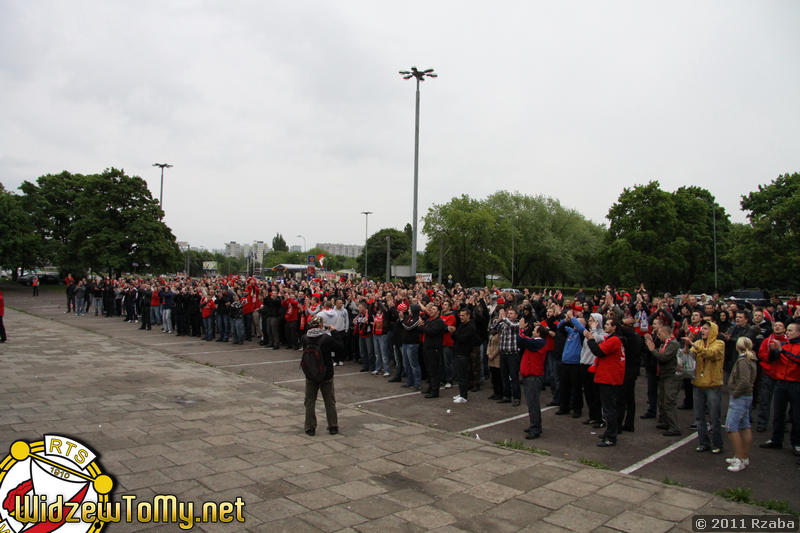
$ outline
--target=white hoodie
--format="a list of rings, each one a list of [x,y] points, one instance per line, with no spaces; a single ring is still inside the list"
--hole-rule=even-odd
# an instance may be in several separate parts
[[[605,339],[606,334],[603,328],[603,316],[598,313],[592,313],[591,316],[597,323],[597,327],[591,331],[596,342],[599,343]],[[585,339],[584,339],[581,350],[580,357],[580,363],[584,365],[592,365],[595,363],[596,357],[591,351]]]

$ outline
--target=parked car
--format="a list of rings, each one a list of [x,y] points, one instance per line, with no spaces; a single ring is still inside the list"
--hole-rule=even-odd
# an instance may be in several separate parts
[[[17,278],[17,282],[26,286],[31,286],[33,281],[34,276],[38,276],[40,284],[63,284],[63,281],[57,273],[47,272],[29,272]]]
[[[733,299],[738,303],[744,303],[747,307],[751,308],[754,306],[764,306],[768,304],[770,300],[768,292],[761,289],[741,289],[730,292],[732,293],[725,299]]]

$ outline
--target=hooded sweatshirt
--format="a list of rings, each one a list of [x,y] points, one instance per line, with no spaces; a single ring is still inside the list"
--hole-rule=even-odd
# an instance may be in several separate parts
[[[578,319],[573,317],[570,322],[566,318],[559,323],[559,328],[563,327],[567,334],[562,356],[562,364],[577,364],[581,363],[581,354],[583,334],[585,328]]]
[[[592,330],[591,332],[595,340],[598,344],[604,340],[606,336],[606,334],[603,328],[603,318],[601,314],[597,313],[592,313],[591,316],[597,323],[597,328]],[[596,357],[592,352],[588,344],[584,342],[581,349],[580,358],[580,364],[592,366],[596,361]]]
[[[691,382],[694,386],[702,388],[718,387],[723,385],[723,366],[725,354],[725,343],[721,340],[717,339],[718,331],[718,326],[714,323],[710,321],[708,337],[706,340],[700,339],[693,344],[691,350],[696,359],[696,378]]]
[[[323,379],[326,381],[332,379],[334,374],[332,353],[333,341],[329,331],[322,328],[312,328],[307,331],[302,340],[304,348],[312,343],[318,343],[319,348],[325,367],[325,375]]]

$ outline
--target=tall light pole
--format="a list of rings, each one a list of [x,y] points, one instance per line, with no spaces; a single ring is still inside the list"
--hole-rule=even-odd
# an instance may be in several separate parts
[[[388,283],[390,280],[390,263],[391,259],[390,256],[391,238],[390,234],[385,237],[386,241],[386,268],[385,281]]]
[[[172,168],[173,165],[166,163],[154,163],[152,166],[161,168],[161,174],[160,195],[159,197],[160,207],[163,211],[163,191],[164,169],[167,168]]]
[[[296,236],[303,239],[303,250],[305,253],[306,249],[306,240],[304,236],[300,234],[299,234]]]
[[[364,274],[364,278],[367,278],[367,259],[368,255],[367,252],[368,230],[368,216],[374,212],[368,211],[360,212],[365,215],[365,242],[364,253],[365,257]]]
[[[410,71],[399,71],[405,80],[412,78],[416,78],[416,96],[415,119],[415,140],[414,165],[413,215],[412,226],[413,230],[412,237],[411,272],[412,279],[416,279],[417,253],[418,201],[418,171],[419,149],[419,122],[420,96],[419,85],[426,77],[435,78],[439,76],[432,69],[428,69],[421,71],[412,66]]]
[[[717,249],[716,226],[716,206],[715,201],[712,200],[711,202],[713,230],[713,242],[714,264],[714,272],[715,286],[714,284],[715,292],[718,288],[718,279],[717,256]],[[708,199],[698,196],[696,198],[703,201],[708,201]]]

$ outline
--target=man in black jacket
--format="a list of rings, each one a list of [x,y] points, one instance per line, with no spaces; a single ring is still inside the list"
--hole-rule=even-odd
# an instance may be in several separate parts
[[[468,399],[468,394],[470,382],[470,375],[479,361],[478,349],[481,343],[481,339],[470,316],[469,309],[463,308],[459,313],[459,322],[457,327],[449,326],[453,338],[457,380],[459,388],[459,394],[454,397],[454,403],[466,403]]]
[[[271,344],[274,350],[280,349],[280,321],[283,314],[282,305],[282,301],[277,292],[273,290],[268,298],[263,299],[267,324],[267,330],[264,331],[265,338],[268,338],[268,343]]]
[[[426,310],[428,317],[423,327],[424,338],[423,347],[423,354],[427,371],[429,375],[429,387],[424,398],[438,398],[443,364],[443,336],[446,329],[446,325],[439,315],[440,311],[437,305],[431,303],[427,306]]]
[[[306,378],[305,383],[305,419],[304,426],[306,434],[310,436],[315,435],[317,422],[315,408],[318,392],[321,391],[324,401],[329,434],[334,435],[338,433],[338,419],[334,391],[333,378],[334,374],[332,352],[333,352],[334,342],[329,332],[322,327],[322,317],[314,316],[308,322],[309,330],[301,339],[304,351],[311,347],[317,349],[322,357],[325,373],[322,381],[318,383]]]

